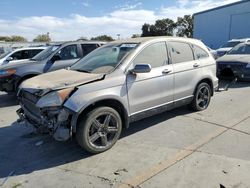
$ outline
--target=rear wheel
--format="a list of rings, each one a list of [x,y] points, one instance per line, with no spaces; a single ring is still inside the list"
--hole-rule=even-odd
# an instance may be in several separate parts
[[[203,82],[204,83],[200,83],[196,89],[193,100],[192,101],[190,105],[191,109],[195,111],[201,111],[206,109],[209,105],[211,97],[211,88],[207,83]]]
[[[99,107],[91,111],[84,117],[80,120],[77,126],[76,137],[78,144],[86,150],[91,153],[100,153],[109,149],[116,143],[121,133],[122,127],[122,121],[120,116],[118,112],[112,108],[108,107]]]

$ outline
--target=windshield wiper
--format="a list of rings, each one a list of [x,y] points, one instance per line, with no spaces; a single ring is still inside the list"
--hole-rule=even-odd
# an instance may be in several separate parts
[[[74,70],[78,72],[88,73],[92,73],[90,71],[77,69],[73,69]],[[71,70],[72,70],[72,69],[71,69]]]
[[[36,59],[30,58],[29,60],[38,61]]]

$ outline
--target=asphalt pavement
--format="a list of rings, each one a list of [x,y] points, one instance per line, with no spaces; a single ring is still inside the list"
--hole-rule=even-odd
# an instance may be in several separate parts
[[[78,146],[74,139],[64,142],[57,142],[48,135],[36,135],[31,127],[16,122],[17,116],[15,112],[19,107],[15,95],[9,95],[5,93],[0,93],[0,187],[39,187],[82,188],[131,187],[156,188],[160,187],[199,188],[246,188],[250,186],[250,83],[237,83],[230,86],[228,91],[216,92],[208,109],[201,112],[190,112],[187,107],[180,108],[154,116],[132,124],[130,128],[122,133],[122,136],[114,147],[108,151],[97,155],[90,155]]]

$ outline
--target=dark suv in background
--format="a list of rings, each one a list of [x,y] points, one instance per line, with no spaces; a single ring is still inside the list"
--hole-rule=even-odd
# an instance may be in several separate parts
[[[55,44],[48,47],[48,48],[31,59],[21,62],[13,63],[9,65],[1,66],[0,71],[0,91],[7,91],[5,92],[17,91],[18,86],[25,80],[43,73],[49,72],[68,67],[72,65],[77,61],[92,51],[106,43],[95,41],[76,41],[74,42],[68,42],[60,44]]]

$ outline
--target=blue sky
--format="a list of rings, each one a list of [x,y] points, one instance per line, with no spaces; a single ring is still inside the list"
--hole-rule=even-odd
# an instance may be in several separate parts
[[[126,9],[133,8],[130,6],[135,6],[140,9],[156,10],[163,6],[170,6],[177,3],[175,1],[159,0],[143,0],[145,1],[133,0],[128,1],[120,0],[61,0],[5,0],[1,0],[0,4],[1,8],[0,17],[6,19],[10,18],[12,19],[16,17],[37,16],[42,16],[46,15],[60,17],[65,17],[71,14],[79,14],[87,16],[101,16],[109,13],[117,9],[122,9],[122,8]]]
[[[118,33],[123,38],[129,37],[133,34],[141,33],[141,27],[143,23],[154,23],[155,20],[165,18],[175,19],[186,14],[192,14],[207,9],[237,1],[237,0],[167,0],[83,0],[5,0],[1,0],[0,5],[1,9],[0,14],[0,35],[22,35],[31,41],[36,35],[49,32],[53,40],[74,40],[82,36],[89,37],[105,34],[115,37]]]

